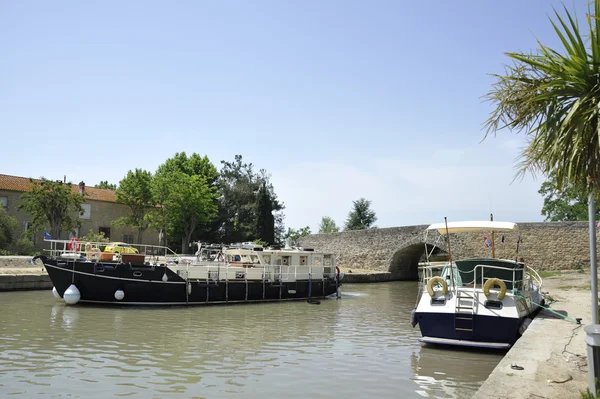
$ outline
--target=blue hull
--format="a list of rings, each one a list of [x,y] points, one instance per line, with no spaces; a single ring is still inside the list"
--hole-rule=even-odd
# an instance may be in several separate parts
[[[515,342],[518,337],[518,330],[523,319],[492,316],[473,315],[472,320],[467,320],[472,316],[468,314],[442,313],[427,313],[417,312],[416,316],[421,332],[424,337],[430,337],[454,340],[465,340],[479,342],[484,342],[505,343],[511,345]]]

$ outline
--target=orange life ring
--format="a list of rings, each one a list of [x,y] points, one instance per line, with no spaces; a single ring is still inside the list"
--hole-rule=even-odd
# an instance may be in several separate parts
[[[73,237],[70,241],[68,245],[68,248],[71,250],[79,251],[80,247],[80,244],[78,243],[78,239],[77,237]]]

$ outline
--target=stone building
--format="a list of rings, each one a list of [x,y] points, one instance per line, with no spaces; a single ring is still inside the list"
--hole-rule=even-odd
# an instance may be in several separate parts
[[[137,238],[137,229],[130,227],[115,227],[112,222],[121,217],[131,214],[130,207],[116,202],[116,192],[111,190],[85,186],[84,181],[79,184],[72,184],[72,191],[85,194],[85,201],[82,206],[84,211],[79,217],[82,222],[80,227],[75,230],[74,234],[67,232],[61,232],[61,237],[51,237],[55,239],[68,239],[74,236],[79,237],[87,235],[91,231],[95,233],[103,232],[110,240],[134,243]],[[15,217],[19,222],[15,236],[19,237],[31,227],[32,216],[18,209],[21,200],[20,196],[26,192],[30,192],[33,186],[29,178],[0,174],[0,206],[4,207],[9,215]],[[142,243],[147,244],[158,244],[158,232],[152,227],[143,232]],[[31,235],[37,251],[49,248],[43,240],[44,231]]]

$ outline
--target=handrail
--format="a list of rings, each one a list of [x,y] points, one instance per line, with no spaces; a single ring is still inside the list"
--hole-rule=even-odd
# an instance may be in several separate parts
[[[481,269],[481,279],[480,283],[482,287],[485,281],[492,277],[485,277],[485,269],[491,269],[502,270],[512,272],[512,279],[502,279],[494,276],[505,283],[511,283],[513,288],[519,287],[523,288],[528,280],[533,280],[538,290],[541,290],[542,284],[542,280],[538,273],[533,269],[527,266],[522,269],[523,273],[523,279],[516,279],[516,272],[519,270],[512,267],[506,267],[493,265],[479,264],[469,271],[459,271],[462,273],[474,273],[473,280],[468,282],[462,282],[463,286],[473,284],[473,291],[477,285],[477,269]],[[433,272],[435,270],[440,270],[446,267],[456,267],[447,263],[443,265],[420,266],[424,270],[423,283],[425,284],[434,277]],[[448,287],[454,290],[460,289],[459,285],[455,287],[455,282],[451,281]]]

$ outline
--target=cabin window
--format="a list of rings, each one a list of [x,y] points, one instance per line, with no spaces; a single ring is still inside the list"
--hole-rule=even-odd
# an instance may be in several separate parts
[[[290,256],[283,256],[283,257],[282,261],[283,265],[289,265],[291,263],[290,260]]]
[[[439,298],[432,298],[431,301],[431,305],[434,306],[442,306],[446,304],[446,299],[445,297],[441,297]]]
[[[485,307],[489,309],[501,309],[503,308],[503,304],[501,301],[493,300],[486,300],[484,304]]]
[[[330,255],[326,255],[328,256],[325,256],[323,262],[324,266],[332,266],[332,259]]]
[[[269,255],[265,255],[264,258],[264,260],[266,264],[270,264],[271,260],[271,256]]]
[[[313,265],[316,266],[321,266],[322,262],[321,258],[319,257],[313,257]]]
[[[302,265],[306,265],[307,263],[307,256],[300,256],[300,264]]]

